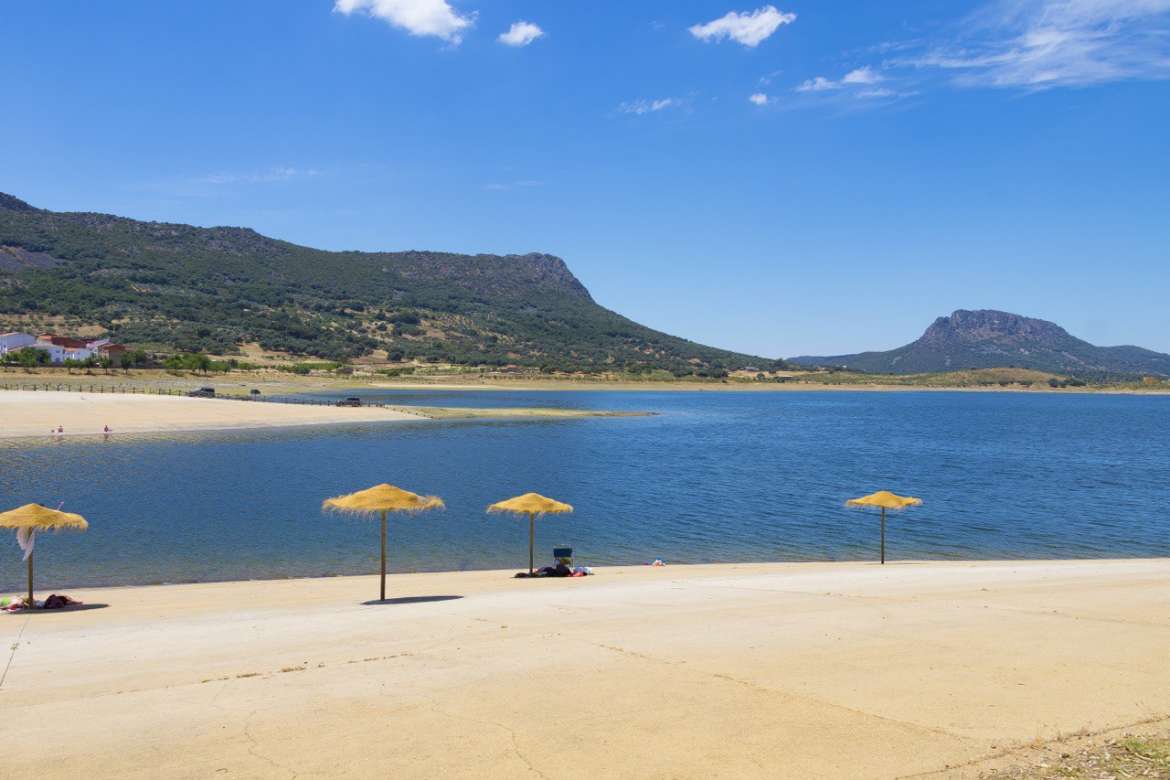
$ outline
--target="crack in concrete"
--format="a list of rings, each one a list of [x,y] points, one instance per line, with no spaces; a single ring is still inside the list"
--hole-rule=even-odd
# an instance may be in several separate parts
[[[1075,739],[1092,738],[1137,727],[1158,724],[1170,724],[1170,716],[1158,715],[1133,722],[1092,731],[1084,730],[1038,742],[1032,740],[1026,743],[996,751],[987,755],[954,765],[948,765],[940,769],[899,776],[895,780],[911,780],[915,778],[947,777],[952,776],[955,770],[973,767],[992,761],[1003,759],[1032,750],[1062,744]]]
[[[504,723],[500,722],[471,717],[450,712],[438,705],[433,699],[429,699],[431,709],[438,714],[454,719],[494,727],[508,734],[512,745],[512,752],[523,762],[530,772],[545,780],[551,780],[548,776],[535,766],[529,758],[521,750],[518,737],[516,731]]]
[[[255,738],[251,733],[250,728],[250,723],[253,717],[257,714],[258,710],[253,710],[244,721],[242,734],[249,740],[248,753],[254,757],[266,762],[273,767],[290,773],[290,780],[296,780],[298,773],[290,767],[284,765],[258,751],[258,744]]]
[[[28,624],[31,619],[31,615],[27,615],[24,622],[21,627],[14,642],[11,647],[11,653],[3,672],[0,676],[0,689],[2,689],[8,673],[10,669],[24,632]]]
[[[709,672],[690,665],[694,673],[745,687],[757,694],[783,696],[846,712],[863,717],[880,721],[915,731],[935,734],[966,742],[971,738],[941,729],[895,718],[884,716],[780,688],[767,687],[720,672]],[[659,664],[672,666],[680,663],[606,645],[597,646],[631,657]]]

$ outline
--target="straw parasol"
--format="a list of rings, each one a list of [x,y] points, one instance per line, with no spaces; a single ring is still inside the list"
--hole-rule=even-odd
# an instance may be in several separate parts
[[[85,531],[88,527],[88,522],[81,515],[50,509],[38,504],[32,503],[0,514],[0,528],[16,530],[18,534],[27,534],[21,545],[26,551],[28,575],[28,608],[34,608],[33,574],[33,555],[31,546],[36,532],[50,530],[57,531],[65,529]]]
[[[380,600],[385,600],[387,517],[388,512],[405,512],[412,513],[427,510],[445,508],[445,504],[440,498],[433,496],[421,496],[388,484],[382,484],[352,494],[325,499],[322,509],[360,515],[381,515],[381,577]]]
[[[487,509],[487,513],[508,513],[516,515],[527,515],[529,519],[530,541],[530,562],[529,575],[534,574],[534,546],[535,518],[540,515],[570,513],[574,511],[571,505],[531,492],[510,499],[492,504]]]
[[[885,544],[886,514],[887,510],[899,511],[912,506],[917,506],[923,503],[920,498],[899,496],[889,491],[879,491],[860,498],[851,499],[846,502],[847,506],[863,508],[872,507],[881,508],[881,563],[885,564]]]

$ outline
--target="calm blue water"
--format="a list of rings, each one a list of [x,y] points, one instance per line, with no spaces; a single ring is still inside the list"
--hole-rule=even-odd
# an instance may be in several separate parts
[[[883,488],[923,497],[926,505],[892,517],[888,551],[892,558],[973,558],[1170,556],[1170,398],[1052,394],[787,392],[765,393],[385,392],[378,398],[425,405],[542,406],[655,411],[658,417],[551,421],[413,423],[273,431],[0,444],[0,501],[5,508],[35,501],[84,513],[92,525],[86,534],[41,535],[36,551],[40,587],[260,578],[373,572],[377,566],[377,522],[320,513],[321,499],[384,481],[445,498],[448,511],[391,520],[391,569],[400,570],[524,567],[527,555],[527,521],[482,512],[493,501],[532,489],[575,504],[577,513],[538,521],[538,559],[548,559],[552,546],[569,545],[586,564],[635,564],[659,557],[674,562],[875,558],[878,518],[842,506],[847,498]],[[0,589],[14,591],[24,582],[16,541],[0,537]]]

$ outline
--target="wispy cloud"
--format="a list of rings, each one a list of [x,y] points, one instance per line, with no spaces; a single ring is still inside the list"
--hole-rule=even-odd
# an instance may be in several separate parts
[[[525,189],[543,186],[543,182],[536,180],[519,180],[511,182],[496,182],[485,185],[484,189],[491,191],[509,191],[519,189]]]
[[[856,87],[873,85],[884,81],[884,77],[868,65],[849,71],[839,80],[833,80],[822,76],[818,76],[803,82],[795,88],[799,92],[822,92],[842,89],[850,87]]]
[[[722,17],[706,23],[694,25],[688,29],[694,37],[705,42],[728,40],[733,40],[745,46],[754,48],[771,36],[783,25],[790,24],[796,20],[796,14],[782,12],[771,4],[751,12],[730,12]]]
[[[1021,88],[1033,90],[1093,85],[1128,80],[1170,79],[1170,0],[995,0],[963,20],[949,40],[932,42],[922,47],[919,53],[901,56],[894,64],[950,73],[958,86]]]
[[[319,170],[312,168],[299,168],[287,166],[277,166],[263,171],[243,172],[220,172],[197,177],[193,181],[199,184],[221,185],[240,184],[255,184],[281,182],[314,177],[320,174]]]
[[[461,43],[464,32],[474,24],[475,14],[461,14],[453,8],[447,0],[335,0],[334,11],[346,15],[361,12],[382,20],[397,28],[402,29],[414,36],[425,37],[436,37],[454,46]]]
[[[500,43],[514,47],[525,47],[546,34],[538,25],[522,20],[512,24],[509,30],[499,35],[497,39]]]
[[[768,95],[764,93],[755,93],[749,96],[748,100],[753,104],[760,107],[765,106],[769,103],[770,99]]]
[[[618,110],[623,113],[641,116],[672,108],[681,107],[683,100],[676,98],[661,98],[657,99],[639,99],[621,103]]]

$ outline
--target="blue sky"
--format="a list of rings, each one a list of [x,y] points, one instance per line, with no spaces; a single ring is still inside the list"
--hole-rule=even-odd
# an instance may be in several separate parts
[[[744,3],[734,0],[548,2],[491,0],[214,0],[195,2],[46,0],[0,5],[0,79],[5,109],[0,125],[0,189],[51,209],[107,211],[143,219],[251,226],[268,235],[330,249],[425,249],[495,253],[550,252],[563,257],[601,303],[646,324],[703,342],[769,356],[890,348],[915,338],[934,318],[957,308],[999,308],[1054,320],[1094,343],[1170,347],[1170,0],[1026,0]]]

